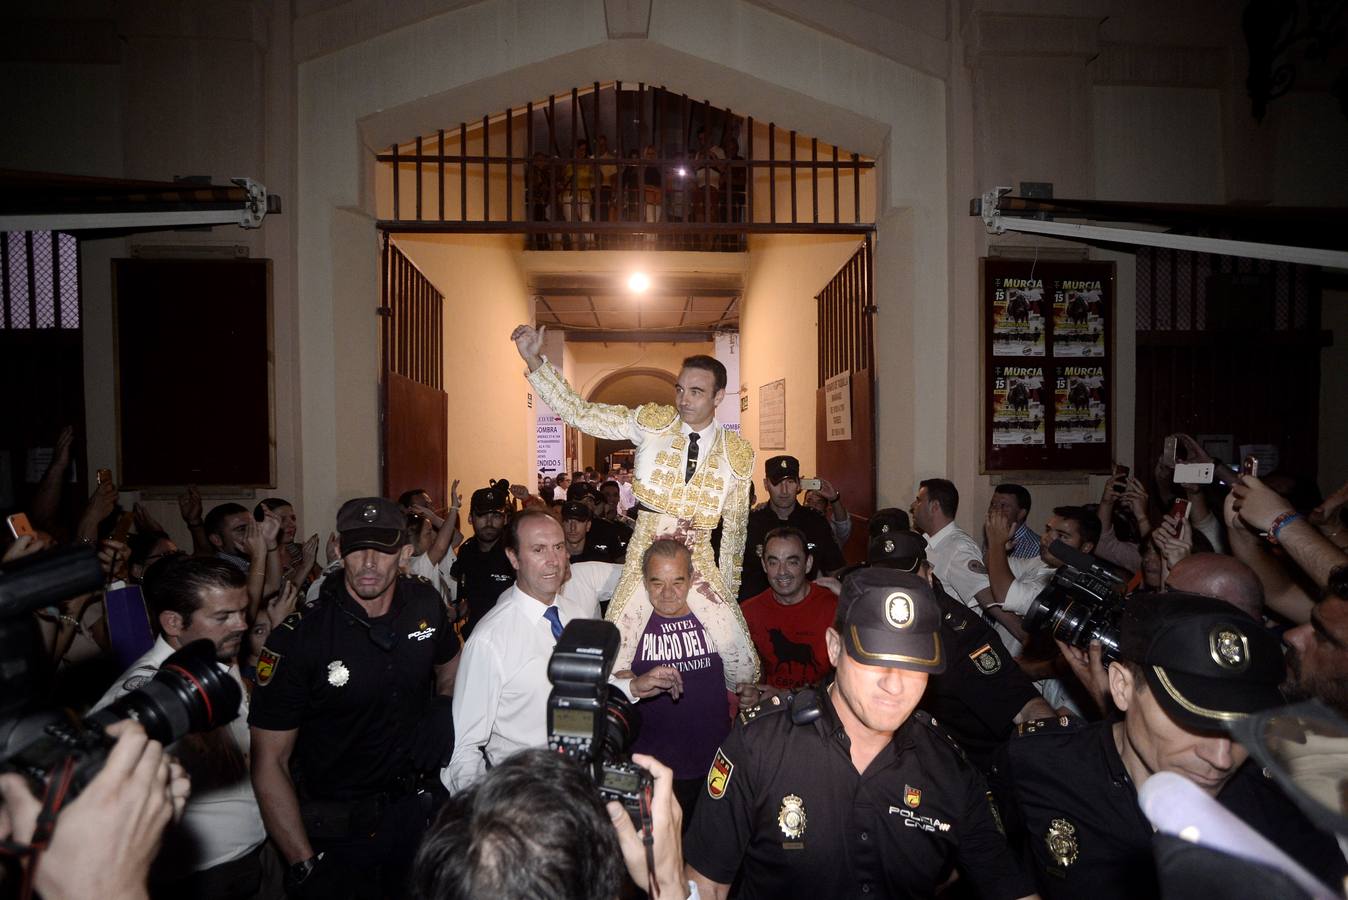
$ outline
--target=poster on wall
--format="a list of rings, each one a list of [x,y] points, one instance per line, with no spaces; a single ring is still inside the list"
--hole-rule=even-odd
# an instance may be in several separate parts
[[[1042,357],[1045,353],[1044,283],[1042,277],[1013,277],[995,276],[993,280],[993,317],[992,328],[993,354],[997,356]]]
[[[1104,292],[1102,279],[1069,278],[1052,279],[1053,333],[1053,356],[1060,358],[1104,357],[1106,349]]]
[[[784,450],[786,438],[785,423],[785,378],[760,386],[759,421],[759,448]]]
[[[1043,397],[1044,371],[1043,366],[1007,366],[999,365],[992,368],[992,394],[993,404],[992,427],[992,442],[994,446],[1036,446],[1045,444],[1045,409]]]
[[[1107,410],[1108,396],[1105,380],[1105,371],[1103,365],[1069,366],[1059,366],[1055,374],[1054,409],[1054,441],[1058,448],[1084,444],[1105,444],[1107,439]]]
[[[555,415],[551,410],[541,404],[536,417],[536,438],[537,470],[547,476],[553,476],[564,469],[564,425],[560,416]]]

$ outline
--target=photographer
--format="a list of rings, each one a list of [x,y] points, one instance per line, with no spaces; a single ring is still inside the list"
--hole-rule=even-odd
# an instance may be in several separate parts
[[[153,877],[155,897],[235,898],[280,896],[281,878],[279,863],[268,842],[247,769],[250,746],[247,723],[248,705],[236,661],[247,626],[244,616],[248,605],[245,577],[237,568],[223,561],[175,555],[150,567],[145,586],[149,608],[161,633],[152,648],[123,673],[93,709],[97,710],[151,681],[170,654],[203,637],[214,643],[219,667],[241,685],[239,716],[226,725],[202,734],[189,734],[171,748],[197,787],[178,828],[170,829]]]
[[[450,799],[425,838],[414,865],[412,896],[420,900],[465,900],[488,897],[506,900],[547,897],[551,900],[615,900],[623,895],[623,867],[637,887],[662,900],[684,900],[691,888],[684,878],[681,844],[682,813],[672,793],[673,772],[652,757],[637,754],[633,759],[653,775],[652,830],[655,885],[650,883],[646,849],[625,808],[617,802],[602,805],[591,777],[569,757],[542,748],[519,751],[486,773],[480,781]]]
[[[1018,848],[1046,897],[1144,900],[1160,896],[1152,856],[1152,827],[1139,809],[1137,791],[1152,773],[1168,770],[1187,778],[1327,883],[1337,885],[1348,870],[1334,840],[1316,829],[1258,768],[1246,764],[1247,751],[1225,731],[1228,723],[1245,715],[1281,705],[1284,668],[1279,642],[1259,623],[1223,601],[1193,594],[1135,594],[1126,604],[1120,631],[1120,658],[1108,667],[1110,694],[1123,719],[1077,727],[1060,718],[1024,724],[996,759],[990,781],[1001,807],[1008,838]]]
[[[46,848],[29,859],[27,875],[44,900],[87,900],[95,897],[122,900],[145,900],[148,868],[158,851],[163,830],[173,817],[181,814],[190,793],[190,782],[181,768],[170,761],[159,742],[148,739],[143,728],[135,721],[125,720],[109,725],[106,734],[116,740],[102,768],[78,797],[58,814]],[[22,775],[0,774],[0,840],[24,847],[33,841],[43,806]]]

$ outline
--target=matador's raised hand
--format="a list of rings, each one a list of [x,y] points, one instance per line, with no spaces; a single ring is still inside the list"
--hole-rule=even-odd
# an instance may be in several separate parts
[[[514,329],[511,336],[522,358],[528,365],[531,372],[537,369],[542,363],[541,353],[546,326],[541,326],[536,329],[526,324],[521,324]]]

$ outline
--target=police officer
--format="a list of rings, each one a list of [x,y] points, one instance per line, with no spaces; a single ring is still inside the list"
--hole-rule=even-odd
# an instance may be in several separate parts
[[[945,671],[949,654],[931,587],[919,576],[872,567],[850,575],[844,583],[834,627],[826,633],[829,657],[837,671],[816,690],[771,700],[744,713],[718,751],[707,776],[706,795],[697,805],[683,846],[690,876],[703,898],[724,897],[738,875],[740,898],[931,897],[955,863],[985,898],[1016,898],[1032,894],[998,827],[983,778],[925,713],[914,711],[930,674]]]
[[[1278,688],[1285,672],[1280,642],[1258,622],[1221,600],[1174,591],[1161,594],[1136,594],[1127,600],[1120,630],[1120,657],[1108,667],[1110,694],[1124,718],[1082,726],[1062,718],[1024,724],[995,760],[991,779],[1011,841],[1027,861],[1045,897],[1148,898],[1160,897],[1152,851],[1153,828],[1138,806],[1137,790],[1152,773],[1171,771],[1190,780],[1328,884],[1339,885],[1348,869],[1332,838],[1317,831],[1259,768],[1247,762],[1248,752],[1225,731],[1229,721],[1284,703]]]
[[[566,541],[570,563],[591,562],[599,562],[610,563],[615,562],[606,545],[601,548],[593,539],[592,527],[595,523],[593,510],[586,502],[568,501],[561,506],[561,520]]]
[[[451,699],[459,645],[439,593],[427,581],[399,575],[399,566],[412,555],[405,533],[406,516],[395,501],[363,497],[343,504],[336,518],[343,566],[326,577],[318,604],[301,618],[293,616],[271,633],[260,655],[250,713],[253,784],[267,829],[288,865],[287,889],[302,897],[371,897],[403,895],[405,877],[431,811],[431,796],[421,790],[422,774],[430,773],[429,784],[452,751]]]
[[[987,772],[994,753],[1013,734],[1017,723],[1054,715],[1054,709],[1042,698],[1027,675],[1021,670],[994,629],[981,617],[937,587],[932,595],[941,613],[941,634],[947,648],[948,662],[945,671],[931,676],[919,706],[953,737],[981,771]],[[934,575],[925,555],[926,541],[920,534],[904,531],[879,532],[869,543],[868,565],[917,574],[934,587]]]
[[[843,567],[845,561],[830,524],[817,510],[800,504],[797,499],[800,488],[800,463],[794,456],[781,455],[770,458],[765,465],[764,487],[769,500],[749,514],[747,526],[743,573],[738,598],[741,603],[767,590],[768,584],[761,560],[764,542],[768,533],[776,528],[789,525],[798,529],[807,537],[806,553],[814,559],[814,566],[806,575],[813,580],[821,574],[830,574]],[[841,509],[841,495],[835,490],[829,500],[836,511]]]
[[[626,546],[632,535],[631,529],[605,519],[599,514],[607,502],[593,485],[585,482],[576,482],[569,487],[567,501],[562,508],[564,530],[566,529],[567,511],[573,504],[583,507],[589,514],[584,550],[579,556],[568,547],[573,562],[590,561],[621,563],[625,561]],[[572,542],[568,532],[568,544]]]
[[[506,555],[502,535],[508,519],[506,492],[489,488],[476,489],[470,500],[470,518],[473,528],[473,536],[462,542],[450,575],[457,580],[459,603],[466,608],[467,622],[462,629],[465,641],[472,629],[495,605],[501,593],[515,582],[515,571]]]

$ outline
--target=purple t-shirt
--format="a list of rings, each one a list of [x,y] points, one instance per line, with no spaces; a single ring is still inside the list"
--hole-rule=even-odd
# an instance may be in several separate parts
[[[652,612],[632,665],[633,675],[640,675],[657,666],[672,665],[682,674],[683,693],[676,703],[667,692],[637,703],[641,718],[640,732],[631,750],[652,755],[671,768],[676,779],[704,778],[717,749],[730,730],[729,705],[722,660],[712,647],[704,628],[692,613],[676,618],[667,618]]]

